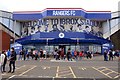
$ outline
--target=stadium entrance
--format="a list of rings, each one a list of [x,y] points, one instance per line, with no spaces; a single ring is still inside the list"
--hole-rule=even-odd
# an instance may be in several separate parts
[[[26,48],[31,46],[32,47],[36,49],[40,49],[40,48],[44,49],[50,53],[52,53],[55,48],[60,49],[58,48],[63,48],[65,52],[66,53],[69,48],[74,51],[75,50],[81,51],[86,51],[90,50],[94,52],[99,51],[99,53],[102,53],[102,45],[107,43],[109,44],[112,42],[108,40],[103,38],[103,26],[102,26],[104,22],[111,18],[111,13],[109,12],[88,12],[80,8],[76,9],[65,9],[60,8],[56,9],[45,9],[47,10],[40,12],[42,13],[34,13],[34,12],[30,14],[28,13],[20,13],[18,12],[14,13],[14,19],[20,21],[21,25],[21,38],[15,41],[21,44]]]

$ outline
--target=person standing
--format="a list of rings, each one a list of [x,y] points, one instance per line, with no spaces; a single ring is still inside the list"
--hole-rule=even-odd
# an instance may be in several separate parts
[[[54,51],[53,56],[54,54],[54,59],[56,59],[57,55],[57,47]]]
[[[1,66],[1,72],[6,72],[5,69],[5,68],[7,61],[7,55],[5,51],[2,51],[1,58],[1,63],[2,61]]]
[[[3,67],[5,55],[4,55],[2,51],[1,56],[1,72],[3,72]]]
[[[82,50],[79,54],[79,60],[82,60],[83,54],[84,54]]]
[[[67,52],[67,60],[70,61],[71,60],[72,61],[70,48],[69,48]]]
[[[105,50],[104,53],[104,61],[108,61],[107,50]]]
[[[13,74],[15,71],[15,65],[16,57],[16,53],[13,47],[11,49],[11,53],[9,61],[10,61],[9,66],[10,70],[7,72],[10,73],[12,71]],[[13,72],[12,69],[12,64],[13,66]]]
[[[47,58],[47,54],[46,50],[43,50],[43,58],[46,59]]]
[[[43,51],[44,50],[40,49],[40,58],[43,58]]]
[[[61,53],[61,58],[63,61],[64,57],[64,48],[62,48]]]
[[[19,53],[19,59],[17,60],[22,60],[22,55],[23,51],[21,50]]]
[[[38,50],[35,50],[35,60],[39,59],[38,58]]]
[[[109,50],[109,60],[111,60],[112,59],[113,61],[113,54],[112,50]]]
[[[24,62],[26,59],[26,50],[24,48],[23,50]]]
[[[74,53],[74,57],[76,61],[77,59],[77,51],[75,49]]]

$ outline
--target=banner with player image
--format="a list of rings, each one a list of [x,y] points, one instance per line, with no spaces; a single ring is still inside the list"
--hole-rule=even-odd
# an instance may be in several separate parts
[[[101,26],[102,28],[101,23],[100,21],[93,21],[88,19],[74,18],[48,18],[46,19],[41,19],[34,21],[23,22],[22,25],[22,31],[21,33],[22,37],[34,34],[37,32],[51,32],[55,31],[64,32],[64,31],[66,32],[70,31],[75,32],[83,32],[92,34],[97,36],[102,37],[102,34],[103,36],[101,29],[102,31]]]

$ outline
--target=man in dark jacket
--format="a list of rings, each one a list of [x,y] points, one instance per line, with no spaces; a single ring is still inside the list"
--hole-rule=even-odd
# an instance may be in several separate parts
[[[112,50],[113,49],[109,50],[109,60],[111,60],[112,59],[113,61],[113,55]]]
[[[13,65],[13,69],[12,73],[14,73],[15,69],[15,65],[16,57],[16,53],[14,49],[15,48],[11,48],[11,53],[9,61],[10,61],[9,66],[10,69],[8,73],[12,72],[11,71],[12,66],[10,65]]]

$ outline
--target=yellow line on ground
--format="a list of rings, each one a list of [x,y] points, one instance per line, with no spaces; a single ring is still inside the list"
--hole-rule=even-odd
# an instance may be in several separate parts
[[[74,78],[76,78],[76,76],[73,71],[71,67],[69,65],[69,68],[72,73]]]
[[[63,71],[59,72],[59,74],[63,73],[72,72],[69,70],[65,71]]]
[[[64,77],[65,76],[72,75],[72,73],[67,74],[59,75],[59,77]]]
[[[109,70],[117,74],[120,74],[120,73],[119,73],[108,68],[106,69]]]
[[[11,76],[7,79],[5,80],[8,80],[16,76],[17,75],[13,75]]]
[[[107,74],[107,75],[115,72],[112,71],[105,74]]]
[[[28,72],[38,66],[33,66],[33,67],[24,72],[19,75],[20,76],[21,76]]]
[[[94,69],[106,76],[110,78],[112,78],[112,77],[106,74],[94,67],[91,67]]]
[[[58,65],[57,68],[56,77],[58,77],[59,67]]]
[[[59,69],[59,72],[68,71],[70,69],[61,69],[63,70]]]
[[[119,75],[115,77],[114,78],[114,79],[118,78],[120,75]]]
[[[107,67],[106,69],[100,70],[102,72],[108,70]]]

